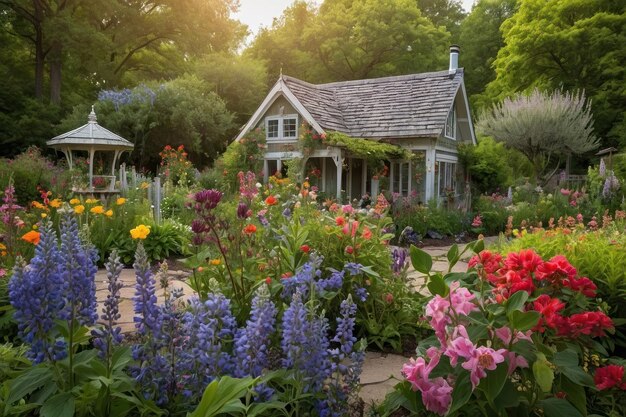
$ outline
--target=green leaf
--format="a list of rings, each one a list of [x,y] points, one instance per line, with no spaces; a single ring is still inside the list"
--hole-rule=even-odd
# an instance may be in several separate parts
[[[453,244],[448,251],[446,255],[450,265],[450,269],[458,262],[459,256],[459,249],[457,244]]]
[[[214,380],[206,387],[200,403],[193,413],[188,417],[210,417],[218,414],[224,412],[225,408],[230,408],[234,405],[232,403],[243,396],[250,388],[254,384],[256,380],[251,378],[238,379],[227,376],[224,376],[219,379]]]
[[[554,398],[549,398],[538,402],[539,407],[544,410],[544,417],[582,417],[582,415],[571,403],[564,399]]]
[[[583,416],[587,416],[587,407],[586,396],[585,392],[584,387],[572,381],[566,377],[561,377],[561,390],[567,394],[567,398],[578,410]]]
[[[441,274],[437,273],[430,277],[427,287],[431,293],[431,294],[435,295],[439,295],[442,297],[446,297],[449,292],[449,287],[445,282]]]
[[[19,400],[32,393],[36,390],[47,384],[54,384],[53,379],[53,373],[51,369],[46,367],[41,366],[39,367],[31,368],[10,382],[10,393],[6,401],[8,405],[11,404],[18,400]]]
[[[533,363],[532,368],[533,374],[538,384],[543,392],[547,393],[551,391],[554,379],[554,371],[550,368],[548,360],[543,359],[539,359]],[[543,355],[538,355],[539,358]]]
[[[508,364],[505,362],[499,364],[495,370],[487,372],[487,376],[480,382],[478,388],[485,392],[487,399],[491,404],[501,392],[507,379],[508,373]]]
[[[75,409],[74,396],[69,392],[62,392],[48,399],[43,405],[40,411],[40,415],[43,417],[73,417]]]
[[[594,387],[595,385],[592,377],[583,370],[579,365],[579,358],[577,353],[571,349],[567,349],[560,352],[558,352],[554,355],[553,362],[557,367],[557,369],[573,382],[580,385],[590,387]]]
[[[470,380],[470,376],[469,372],[461,372],[455,383],[454,388],[452,392],[452,402],[449,409],[447,415],[451,415],[465,405],[471,396],[473,388]]]
[[[418,248],[411,244],[410,251],[410,256],[413,267],[419,272],[426,274],[429,274],[432,268],[432,257],[426,252]]]
[[[517,407],[520,402],[519,394],[516,388],[510,380],[506,380],[502,389],[500,393],[494,401],[494,405],[497,410],[501,410],[507,408]]]
[[[506,305],[506,310],[507,314],[513,311],[518,310],[523,311],[523,307],[530,295],[525,291],[517,291],[507,300]]]
[[[471,250],[475,253],[477,254],[484,250],[485,246],[484,240],[482,239],[480,239],[473,242],[474,243],[469,243],[468,246],[471,245]]]
[[[514,310],[508,315],[509,321],[512,327],[517,330],[522,331],[530,330],[532,328],[536,326],[540,318],[540,313],[536,311],[531,311],[523,312],[518,310]]]

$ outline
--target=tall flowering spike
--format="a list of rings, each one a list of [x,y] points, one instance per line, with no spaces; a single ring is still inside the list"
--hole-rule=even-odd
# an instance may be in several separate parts
[[[271,300],[268,286],[264,284],[257,289],[253,302],[250,317],[246,324],[246,327],[238,330],[235,336],[234,348],[235,362],[236,360],[235,376],[240,377],[251,376],[255,377],[260,376],[263,370],[269,368],[269,364],[268,355],[271,342],[271,338],[275,331],[275,325],[277,309]]]
[[[603,158],[601,158],[599,168],[599,173],[600,177],[604,178],[606,175],[606,165]]]
[[[157,299],[155,291],[155,282],[143,244],[140,240],[136,250],[134,267],[136,276],[135,295],[133,298],[135,315],[134,321],[140,335],[152,334],[155,339],[159,339],[161,324],[160,310],[157,305]]]
[[[79,237],[78,225],[75,217],[68,213],[63,216],[61,223],[61,236],[60,269],[66,285],[66,300],[65,308],[60,317],[67,320],[72,319],[81,325],[93,325],[98,318],[97,309],[95,278],[97,267],[95,262],[97,258],[92,247],[86,247]]]
[[[340,317],[337,318],[337,327],[335,336],[332,341],[340,344],[340,350],[344,355],[348,355],[352,352],[354,344],[357,340],[353,334],[355,323],[355,318],[357,307],[353,301],[350,294],[348,298],[342,301],[340,307]]]
[[[208,210],[212,210],[218,205],[221,200],[223,193],[217,190],[213,189],[207,190],[202,190],[198,192],[194,195],[194,199],[196,203],[196,210],[200,211],[203,209]]]
[[[304,347],[307,343],[306,336],[308,326],[307,311],[302,301],[302,297],[299,292],[295,292],[292,297],[291,303],[283,315],[282,328],[282,342],[281,344],[284,355],[283,362],[283,366],[289,368],[297,368],[301,366],[304,359]]]
[[[121,316],[119,311],[120,291],[124,284],[118,280],[124,265],[120,261],[117,251],[113,251],[110,256],[108,261],[105,265],[107,271],[108,289],[107,299],[104,302],[103,313],[100,318],[104,324],[102,328],[97,328],[92,331],[94,345],[99,351],[100,356],[104,358],[110,358],[113,352],[113,347],[120,344],[123,338],[120,327],[116,325]]]
[[[37,364],[47,359],[59,360],[66,355],[64,342],[56,342],[53,334],[54,321],[64,308],[64,299],[63,295],[67,284],[63,279],[59,266],[61,262],[56,237],[50,222],[44,222],[41,231],[41,241],[36,247],[34,256],[28,266],[24,267],[21,260],[17,262],[14,274],[9,283],[9,295],[11,303],[15,310],[14,318],[17,322],[19,335],[23,341],[30,345],[29,357]]]
[[[233,362],[231,356],[225,351],[233,338],[236,328],[236,321],[230,309],[230,302],[224,295],[217,293],[208,294],[207,300],[203,302],[196,298],[192,299],[189,310],[183,317],[184,331],[190,346],[186,359],[191,377],[190,384],[197,393],[217,376],[233,372]]]

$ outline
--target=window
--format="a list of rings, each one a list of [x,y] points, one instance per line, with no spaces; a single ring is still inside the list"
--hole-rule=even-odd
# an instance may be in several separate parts
[[[456,139],[456,113],[454,107],[453,107],[448,116],[446,123],[444,132],[444,136],[452,139]]]
[[[409,186],[410,166],[409,162],[399,161],[393,161],[392,164],[392,191],[406,197],[409,192]]]
[[[443,199],[447,198],[451,195],[456,195],[456,163],[450,162],[446,162],[438,161],[436,164],[436,183],[439,197]]]
[[[289,140],[297,138],[297,129],[298,119],[297,115],[289,115],[285,116],[271,116],[266,118],[266,136],[268,140]]]

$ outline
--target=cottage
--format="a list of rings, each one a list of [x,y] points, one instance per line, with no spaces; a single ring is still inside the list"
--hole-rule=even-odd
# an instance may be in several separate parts
[[[459,47],[450,47],[450,68],[444,71],[314,85],[282,74],[265,99],[235,140],[241,140],[251,129],[264,128],[268,147],[264,159],[265,177],[279,171],[285,171],[284,161],[294,158],[305,158],[305,175],[315,176],[321,193],[339,198],[359,199],[364,194],[376,194],[383,189],[424,202],[431,200],[458,197],[462,191],[457,146],[461,143],[476,143],[469,105],[463,81],[464,71],[458,67]],[[387,157],[374,161],[365,154],[377,150],[376,146],[384,147]],[[301,147],[304,140],[309,144],[306,148]]]

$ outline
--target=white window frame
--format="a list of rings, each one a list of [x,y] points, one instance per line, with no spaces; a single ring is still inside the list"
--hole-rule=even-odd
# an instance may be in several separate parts
[[[289,142],[298,140],[298,114],[288,114],[290,115],[274,116],[269,116],[265,118],[266,141],[270,142]],[[290,120],[295,118],[295,136],[285,136],[284,128],[284,124],[285,120]],[[278,137],[268,137],[269,129],[269,122],[269,121],[278,120]]]
[[[444,136],[449,139],[456,140],[456,131],[457,125],[456,127],[457,121],[455,107],[453,106],[447,117],[444,129]]]
[[[391,192],[399,194],[400,196],[407,197],[411,195],[411,187],[412,165],[410,161],[406,160],[390,160],[390,186]],[[403,179],[407,180],[403,184]]]

